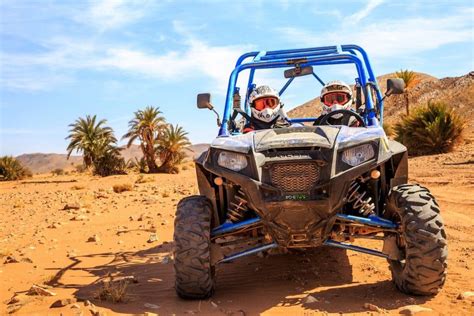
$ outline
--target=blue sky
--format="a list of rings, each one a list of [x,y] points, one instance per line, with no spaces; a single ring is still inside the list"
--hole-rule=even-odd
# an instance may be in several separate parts
[[[217,132],[213,113],[195,108],[196,93],[212,92],[214,105],[221,112],[228,78],[237,57],[246,51],[281,49],[353,43],[363,46],[369,53],[375,72],[379,75],[405,68],[427,73],[437,77],[458,76],[474,70],[474,10],[472,1],[389,1],[377,0],[343,1],[145,1],[97,0],[92,1],[52,0],[1,0],[0,6],[0,156],[37,152],[65,153],[68,125],[80,116],[94,114],[106,119],[119,138],[125,133],[133,112],[148,105],[159,106],[170,123],[180,123],[188,132],[192,142],[210,142]],[[305,82],[303,92],[289,89],[285,104],[290,108],[318,95],[321,87],[312,82],[313,91]],[[279,86],[282,75],[264,74],[259,80]],[[347,72],[342,72],[330,79],[347,78]]]

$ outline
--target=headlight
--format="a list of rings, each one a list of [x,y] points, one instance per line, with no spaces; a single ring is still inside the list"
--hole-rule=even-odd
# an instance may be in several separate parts
[[[342,161],[347,164],[351,166],[356,166],[371,159],[375,156],[374,150],[372,145],[368,144],[363,144],[365,145],[362,145],[347,149],[343,151],[342,156]]]
[[[218,165],[225,168],[235,171],[239,171],[247,167],[247,160],[245,155],[240,154],[232,152],[228,152],[224,151],[219,154],[218,159]]]

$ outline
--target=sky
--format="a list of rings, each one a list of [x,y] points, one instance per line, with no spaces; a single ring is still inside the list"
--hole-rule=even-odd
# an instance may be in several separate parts
[[[368,51],[376,76],[407,68],[439,77],[460,76],[474,70],[474,6],[472,0],[462,1],[435,0],[407,1],[364,0],[342,1],[289,0],[255,1],[142,0],[138,1],[111,0],[1,0],[0,5],[0,155],[17,155],[25,153],[66,153],[68,125],[80,117],[95,114],[113,128],[118,139],[125,133],[134,112],[150,105],[159,107],[169,123],[183,125],[193,143],[211,142],[217,133],[214,113],[196,108],[196,93],[211,92],[213,104],[222,115],[226,89],[230,74],[238,57],[244,52],[346,44],[358,44]],[[289,88],[283,99],[287,110],[319,95],[321,85],[302,76],[299,86]],[[267,83],[279,89],[284,82],[281,71],[258,74],[257,83]],[[321,73],[325,80],[354,78],[348,69],[333,70],[323,69]]]

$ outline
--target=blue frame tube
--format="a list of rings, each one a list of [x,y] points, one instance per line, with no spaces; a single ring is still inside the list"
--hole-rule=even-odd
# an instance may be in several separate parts
[[[290,123],[298,123],[313,122],[318,118],[316,117],[311,117],[307,118],[295,118],[291,119],[291,118],[289,119]]]
[[[299,66],[314,65],[330,65],[342,63],[352,63],[356,65],[357,70],[361,84],[364,88],[364,93],[366,96],[366,107],[368,111],[368,119],[369,125],[378,125],[373,108],[372,99],[368,97],[366,83],[367,85],[367,80],[362,61],[358,56],[348,53],[340,53],[342,54],[326,55],[307,59],[305,63],[304,63]],[[218,136],[228,136],[229,132],[227,129],[227,123],[229,119],[232,106],[232,99],[235,85],[236,85],[238,74],[245,69],[262,69],[281,68],[289,65],[286,60],[282,61],[278,60],[276,61],[266,61],[252,62],[239,65],[233,70],[229,79],[228,88],[222,123]]]
[[[274,243],[267,244],[258,246],[257,247],[245,250],[229,256],[227,256],[217,262],[217,264],[232,261],[239,258],[266,250],[278,247],[278,244],[274,242]]]
[[[317,74],[313,72],[312,75],[319,81],[322,86],[326,85],[325,84]]]
[[[380,112],[379,118],[381,126],[383,123],[383,111],[384,113],[383,97],[374,74],[372,67],[367,54],[365,50],[361,47],[357,45],[349,44],[351,45],[342,45],[342,50],[345,51],[349,51],[353,53],[355,51],[359,52],[361,54],[368,72],[369,80],[374,83],[375,87],[377,100],[380,106],[379,110]]]
[[[342,214],[336,214],[336,218],[345,221],[353,222],[371,226],[381,227],[386,228],[393,229],[397,229],[398,225],[390,220],[384,219],[378,216],[374,215],[372,215],[366,218],[357,216]]]
[[[245,228],[252,226],[261,222],[261,219],[258,217],[246,220],[236,223],[225,223],[215,228],[211,231],[211,237],[215,237],[221,235],[233,232]]]
[[[376,250],[371,249],[353,245],[348,244],[339,242],[332,240],[327,240],[324,242],[324,246],[325,245],[338,248],[347,249],[363,253],[381,257],[388,259],[388,255]]]
[[[293,77],[289,79],[282,88],[279,92],[280,97],[284,92],[294,79],[294,77]]]

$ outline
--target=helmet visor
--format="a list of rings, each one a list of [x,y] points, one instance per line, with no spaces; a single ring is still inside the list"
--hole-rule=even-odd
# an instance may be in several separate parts
[[[339,104],[341,105],[346,104],[349,100],[349,96],[347,93],[339,92],[335,92],[331,93],[327,93],[323,98],[323,103],[327,106],[331,106],[335,104]]]
[[[278,99],[273,97],[264,97],[254,101],[254,106],[256,110],[261,111],[265,109],[265,108],[269,108],[274,109],[279,103]]]

